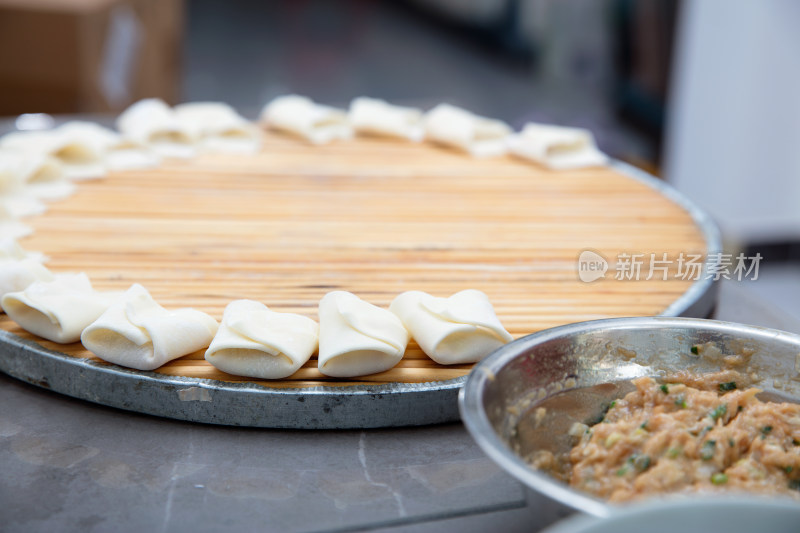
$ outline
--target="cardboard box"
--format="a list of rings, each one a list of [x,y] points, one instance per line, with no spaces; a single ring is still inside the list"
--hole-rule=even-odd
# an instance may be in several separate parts
[[[181,45],[184,7],[182,0],[0,0],[0,115],[12,115],[29,112],[64,113],[89,112],[118,112],[134,101],[146,97],[160,97],[173,104],[179,95]]]

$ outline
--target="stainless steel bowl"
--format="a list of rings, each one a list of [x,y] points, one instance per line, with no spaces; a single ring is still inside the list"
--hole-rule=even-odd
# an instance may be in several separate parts
[[[739,354],[750,360],[746,367],[760,390],[762,399],[800,402],[800,336],[782,331],[711,320],[657,317],[600,320],[573,324],[542,331],[519,339],[501,348],[474,367],[459,397],[461,416],[470,433],[485,453],[509,473],[534,490],[572,508],[597,516],[609,516],[615,508],[611,504],[570,487],[545,473],[534,470],[524,460],[537,450],[565,451],[573,444],[567,432],[574,422],[588,423],[602,415],[604,406],[633,389],[629,379],[642,376],[661,376],[682,369],[704,372],[719,370],[724,354]],[[692,346],[701,346],[698,354],[692,353]]]
[[[723,532],[728,533],[797,533],[800,522],[800,506],[793,500],[776,500],[766,497],[746,496],[719,496],[699,499],[659,500],[627,508],[604,520],[584,515],[570,517],[542,533],[636,533],[658,531],[693,533]]]

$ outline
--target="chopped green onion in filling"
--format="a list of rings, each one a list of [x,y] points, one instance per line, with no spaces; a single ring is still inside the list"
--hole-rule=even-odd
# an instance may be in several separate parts
[[[727,483],[728,479],[728,477],[725,473],[719,472],[712,474],[711,478],[711,482],[715,485],[721,485]]]
[[[716,441],[714,440],[708,440],[704,442],[700,452],[700,456],[702,460],[707,461],[712,459],[714,455],[715,451]]]
[[[685,396],[682,394],[675,399],[675,405],[681,408],[681,409],[685,409],[687,406],[686,399],[685,401]]]
[[[724,416],[727,412],[727,404],[723,403],[716,408],[711,412],[709,416],[715,421]]]
[[[667,456],[670,458],[676,458],[682,454],[683,450],[681,447],[674,447],[667,450]]]
[[[651,459],[649,455],[640,455],[635,458],[633,462],[634,466],[637,470],[642,471],[646,470],[650,467],[651,463]]]

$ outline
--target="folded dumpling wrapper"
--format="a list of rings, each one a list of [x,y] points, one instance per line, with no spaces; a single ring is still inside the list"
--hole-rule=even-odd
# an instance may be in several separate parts
[[[2,300],[5,295],[18,292],[23,291],[36,281],[53,281],[55,277],[40,261],[35,258],[23,257],[18,256],[19,252],[14,250],[13,255],[5,256],[0,254],[0,311],[3,311]]]
[[[62,135],[82,139],[88,143],[92,143],[103,155],[104,165],[110,170],[124,170],[153,168],[160,163],[161,158],[143,144],[126,137],[111,129],[92,122],[84,121],[70,121],[58,128]]]
[[[8,194],[0,194],[0,221],[5,220],[13,221],[22,218],[43,214],[47,209],[46,205],[32,194],[24,190]],[[4,232],[0,234],[7,238],[19,238],[24,235],[14,236]]]
[[[216,102],[194,102],[177,105],[174,109],[177,118],[181,125],[191,131],[198,140],[200,149],[211,152],[252,153],[258,152],[261,147],[261,130],[255,125],[240,115],[229,105]]]
[[[83,330],[106,310],[119,293],[94,291],[86,274],[60,274],[50,281],[35,281],[22,291],[5,294],[2,299],[3,308],[10,318],[27,331],[54,342],[65,344],[79,341]]]
[[[422,110],[413,108],[392,105],[382,100],[364,97],[354,99],[351,103],[348,118],[355,132],[360,133],[406,139],[415,142],[419,142],[424,138],[425,132]]]
[[[457,148],[477,157],[492,157],[506,154],[508,149],[507,142],[512,130],[507,124],[501,121],[476,115],[464,109],[447,104],[441,104],[428,112],[425,117],[426,138],[434,142]]]
[[[45,255],[40,252],[34,251],[28,251],[18,244],[14,238],[2,237],[4,238],[0,238],[0,260],[15,260],[32,259],[42,263],[48,259]]]
[[[398,316],[425,353],[439,364],[461,364],[477,362],[496,349],[513,339],[499,321],[487,296],[481,291],[471,289],[459,292],[447,298],[436,297],[420,291],[409,291],[396,296],[389,309]]]
[[[93,139],[65,132],[60,128],[51,130],[31,131],[22,131],[9,133],[0,138],[0,148],[21,153],[48,155],[58,160],[63,166],[64,175],[71,179],[91,179],[100,178],[106,175],[106,169],[103,163],[103,150]]]
[[[66,179],[67,174],[61,162],[55,158],[43,152],[27,151],[16,151],[4,149],[0,151],[0,194],[15,194],[20,193],[32,197],[47,200],[56,200],[65,198],[75,192],[75,185]]]
[[[194,309],[186,308],[169,311],[160,306],[143,286],[135,283],[103,313],[84,330],[80,340],[84,346],[103,360],[123,366],[143,370],[153,370],[172,360],[207,347],[217,332],[218,323],[212,316]]]
[[[24,190],[35,198],[47,201],[53,201],[66,198],[75,193],[76,185],[68,180],[69,173],[58,160],[50,156],[37,155],[29,158],[24,163],[22,176],[24,183]]]
[[[555,170],[564,170],[607,165],[608,157],[597,148],[592,134],[589,130],[551,125],[528,123],[519,134],[512,136],[509,142],[510,152],[519,157],[534,161]]]
[[[0,195],[0,234],[3,239],[11,239],[13,240],[25,237],[33,233],[33,228],[17,220],[22,216],[28,216],[31,212],[26,212],[20,213],[19,208],[21,204],[24,208],[28,198],[17,195],[10,197],[11,198]],[[31,208],[41,206],[43,209],[44,205],[38,202],[27,207]],[[23,201],[22,204],[18,201],[21,197]]]
[[[73,193],[76,186],[67,180],[63,165],[56,159],[42,151],[4,149],[0,149],[0,222],[40,214],[45,211],[45,206],[39,200],[54,200],[63,198]],[[11,236],[11,232],[6,228],[0,234],[5,237]],[[21,236],[18,232],[13,232],[17,238]]]
[[[230,374],[267,379],[281,379],[292,375],[309,360],[318,347],[319,327],[316,321],[298,314],[274,312],[262,303],[250,300],[237,300],[227,304],[220,327],[205,354],[205,359],[217,368]]]
[[[170,158],[192,158],[197,154],[196,137],[193,131],[180,122],[174,110],[160,99],[151,98],[138,101],[121,113],[116,122],[119,132],[125,137],[136,143],[147,147],[160,156]]]
[[[25,152],[19,152],[7,149],[0,150],[0,195],[8,195],[20,191],[24,185],[21,166],[25,156]]]
[[[342,291],[335,291],[327,294],[320,300],[319,308],[320,329],[318,367],[321,373],[334,377],[353,377],[381,372],[391,369],[402,359],[410,336],[399,318],[389,311],[366,302],[351,293]]]
[[[287,95],[276,98],[264,107],[261,114],[261,121],[270,128],[286,131],[304,138],[315,144],[325,144],[337,139],[348,139],[352,137],[352,130],[348,122],[346,113],[339,109],[315,103],[311,99],[296,95]]]

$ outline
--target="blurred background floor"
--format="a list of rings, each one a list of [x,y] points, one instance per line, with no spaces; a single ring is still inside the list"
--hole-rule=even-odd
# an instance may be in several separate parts
[[[768,263],[763,266],[758,280],[754,281],[742,282],[743,289],[756,296],[762,301],[772,306],[772,313],[781,314],[792,320],[797,326],[793,329],[787,329],[796,333],[800,333],[800,310],[800,269],[797,262],[782,262]]]
[[[619,118],[613,90],[613,46],[598,24],[605,20],[609,2],[574,2],[565,10],[554,4],[537,14],[538,19],[568,16],[581,27],[580,39],[574,39],[577,28],[572,25],[562,38],[536,39],[534,29],[517,28],[510,19],[522,17],[520,2],[489,2],[505,12],[455,15],[435,9],[439,2],[372,0],[340,2],[313,0],[282,2],[192,0],[188,5],[184,53],[183,100],[220,100],[229,102],[253,117],[268,100],[291,91],[331,105],[345,106],[357,95],[380,97],[396,103],[432,107],[443,100],[508,122],[517,129],[530,120],[591,128],[602,149],[617,157],[652,168],[658,149],[656,140]]]

